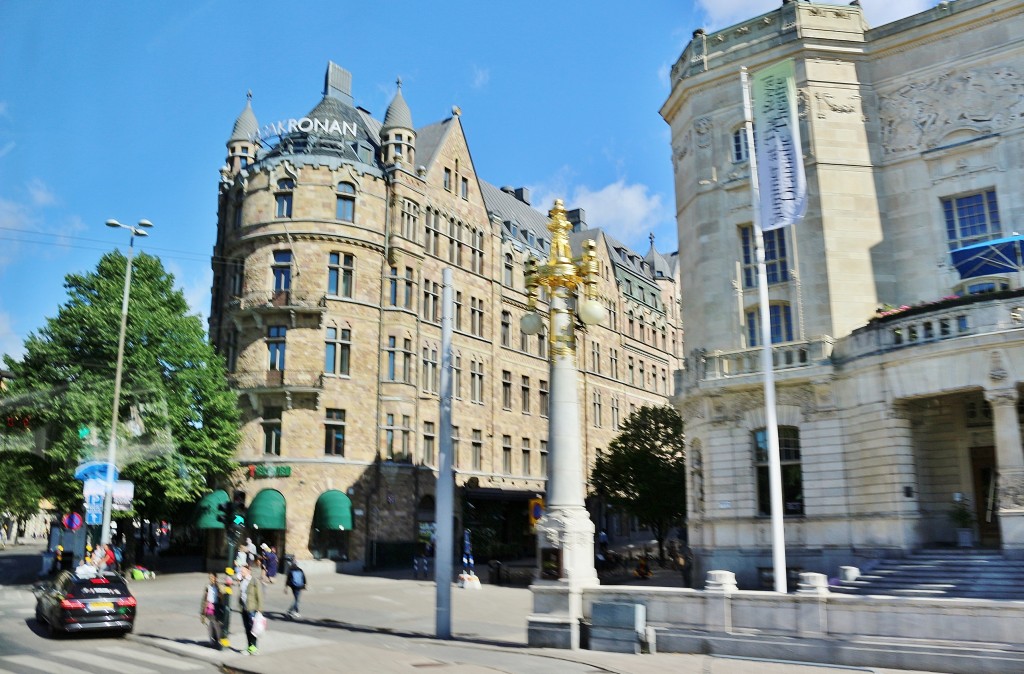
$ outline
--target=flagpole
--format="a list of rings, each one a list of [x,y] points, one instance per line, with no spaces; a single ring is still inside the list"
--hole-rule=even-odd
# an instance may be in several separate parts
[[[774,587],[776,592],[787,593],[787,586],[781,474],[774,374],[772,356],[771,326],[766,263],[760,213],[760,197],[753,129],[752,110],[746,67],[741,67],[745,127],[748,149],[752,198],[753,226],[758,278],[761,352],[761,359],[764,381],[766,431],[768,446],[771,522]]]

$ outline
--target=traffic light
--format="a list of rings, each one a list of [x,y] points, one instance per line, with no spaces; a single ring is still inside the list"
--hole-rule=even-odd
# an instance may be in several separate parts
[[[244,528],[245,524],[246,508],[245,502],[246,498],[245,492],[241,490],[235,490],[231,504],[231,522],[233,526],[240,528]]]
[[[232,526],[235,518],[234,503],[226,501],[217,505],[218,510],[217,521],[224,525],[226,529]]]

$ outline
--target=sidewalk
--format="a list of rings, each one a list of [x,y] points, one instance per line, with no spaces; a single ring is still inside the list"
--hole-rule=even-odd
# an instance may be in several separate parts
[[[411,571],[378,576],[310,573],[308,590],[302,597],[302,619],[293,622],[284,613],[292,599],[280,583],[264,586],[268,632],[259,640],[260,655],[244,655],[245,638],[237,612],[232,617],[230,638],[233,650],[217,651],[209,647],[198,614],[199,598],[206,581],[203,573],[180,573],[131,583],[140,604],[135,633],[130,638],[183,656],[213,663],[226,671],[265,674],[310,670],[397,673],[431,671],[462,674],[493,673],[567,674],[605,672],[624,674],[651,674],[669,671],[685,674],[803,674],[851,671],[893,672],[897,671],[751,661],[707,655],[675,654],[638,655],[528,648],[526,644],[526,619],[533,601],[528,589],[483,585],[480,591],[451,587],[451,640],[434,639],[436,587],[432,581],[411,580]]]

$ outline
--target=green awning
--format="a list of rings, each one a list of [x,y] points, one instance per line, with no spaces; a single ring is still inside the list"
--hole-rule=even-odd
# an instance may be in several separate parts
[[[246,525],[255,529],[268,530],[286,530],[286,499],[279,491],[272,489],[263,489],[251,501],[246,514]]]
[[[339,530],[344,531],[353,529],[352,506],[350,498],[344,493],[338,490],[328,490],[319,497],[315,506],[313,522],[314,528],[321,530]]]
[[[220,513],[218,506],[229,501],[229,497],[225,490],[216,490],[204,496],[199,502],[196,509],[195,520],[197,529],[224,529],[224,525],[217,519]]]

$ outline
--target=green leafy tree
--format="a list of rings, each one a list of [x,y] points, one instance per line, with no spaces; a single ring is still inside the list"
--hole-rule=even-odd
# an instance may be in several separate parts
[[[19,531],[24,530],[26,521],[38,512],[44,489],[42,477],[46,474],[49,468],[48,463],[44,458],[27,451],[10,450],[0,452],[0,492],[3,496],[3,501],[0,505],[0,525],[6,528],[15,523]]]
[[[143,254],[134,258],[118,415],[118,463],[122,478],[135,482],[134,514],[152,518],[166,516],[229,474],[235,466],[232,456],[239,439],[237,400],[227,387],[223,362],[206,339],[199,316],[189,314],[187,302],[157,258]],[[28,335],[22,360],[4,359],[13,374],[9,394],[0,404],[31,416],[34,424],[45,430],[44,455],[54,468],[47,478],[44,493],[61,510],[81,505],[81,483],[73,479],[74,468],[83,460],[106,460],[111,416],[126,256],[116,252],[103,256],[94,272],[66,276],[67,301],[39,332]]]
[[[608,451],[598,456],[592,475],[592,481],[595,491],[613,505],[634,516],[654,533],[658,543],[660,560],[664,561],[664,542],[673,526],[686,518],[686,501],[685,439],[682,420],[676,411],[668,406],[643,406],[633,413],[623,422],[619,435],[609,444]]]

